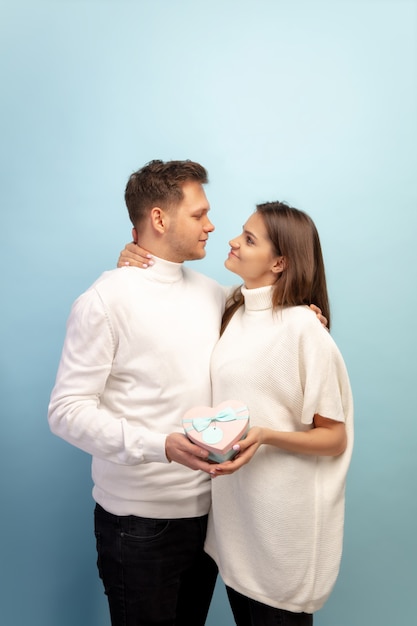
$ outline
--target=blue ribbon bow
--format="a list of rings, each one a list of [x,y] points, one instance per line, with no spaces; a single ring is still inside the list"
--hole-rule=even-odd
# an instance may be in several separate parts
[[[198,432],[202,432],[210,426],[212,422],[225,422],[232,421],[237,419],[236,411],[230,407],[226,407],[220,411],[215,415],[211,417],[198,417],[193,419],[192,422],[193,428]]]

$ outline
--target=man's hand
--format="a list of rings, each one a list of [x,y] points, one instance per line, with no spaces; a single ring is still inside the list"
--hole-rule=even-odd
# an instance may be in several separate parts
[[[172,433],[167,436],[165,447],[167,459],[170,461],[174,461],[194,470],[200,470],[212,475],[213,465],[207,461],[209,455],[208,451],[194,444],[182,433]]]
[[[322,313],[321,309],[317,306],[311,303],[310,308],[316,315],[322,326],[328,330],[328,321],[326,317],[322,315]]]

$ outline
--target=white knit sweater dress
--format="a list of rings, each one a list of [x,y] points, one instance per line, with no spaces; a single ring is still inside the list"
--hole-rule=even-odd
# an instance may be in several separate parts
[[[299,306],[272,312],[271,287],[250,290],[244,289],[245,305],[236,312],[213,352],[211,367],[214,405],[231,398],[241,399],[249,407],[251,424],[283,431],[299,431],[311,429],[314,413],[346,423],[348,438],[347,450],[339,457],[321,457],[289,453],[270,445],[261,446],[251,461],[231,476],[218,477],[212,481],[212,508],[205,550],[217,561],[224,582],[240,593],[265,604],[294,612],[314,612],[324,605],[337,579],[341,558],[343,537],[345,482],[353,445],[353,405],[350,384],[342,357],[333,339],[307,307]]]

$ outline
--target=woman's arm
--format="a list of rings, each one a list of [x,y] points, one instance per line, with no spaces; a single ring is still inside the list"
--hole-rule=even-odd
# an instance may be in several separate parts
[[[301,454],[325,456],[337,456],[343,453],[346,448],[347,441],[345,424],[316,414],[314,417],[314,428],[306,431],[296,432],[282,432],[267,428],[262,428],[262,443],[272,445],[284,450],[295,453]]]
[[[314,427],[307,431],[285,432],[268,428],[254,427],[250,429],[246,438],[239,442],[239,454],[232,460],[212,467],[216,475],[224,475],[232,473],[250,461],[260,446],[265,444],[273,446],[285,451],[297,454],[324,456],[338,456],[343,453],[346,448],[347,442],[346,428],[344,423],[335,421],[316,414],[314,418]]]

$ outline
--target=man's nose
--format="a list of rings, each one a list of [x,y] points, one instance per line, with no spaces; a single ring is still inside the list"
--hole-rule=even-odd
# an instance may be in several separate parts
[[[205,224],[204,229],[207,232],[213,232],[215,229],[215,227],[213,223],[208,219],[207,218],[207,223]]]

